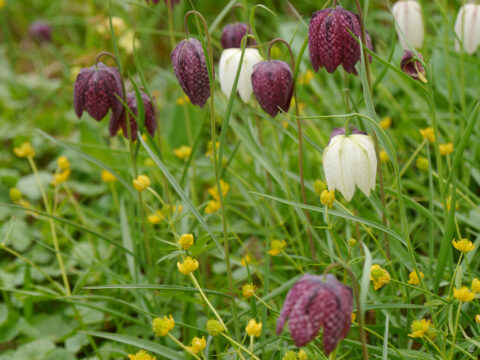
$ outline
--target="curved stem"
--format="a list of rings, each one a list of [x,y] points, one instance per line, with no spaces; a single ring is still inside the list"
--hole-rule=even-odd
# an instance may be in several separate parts
[[[98,63],[101,57],[106,56],[108,56],[114,59],[115,63],[117,63],[117,59],[112,53],[108,52],[102,52],[98,54],[95,60],[95,65],[97,68],[98,64]]]

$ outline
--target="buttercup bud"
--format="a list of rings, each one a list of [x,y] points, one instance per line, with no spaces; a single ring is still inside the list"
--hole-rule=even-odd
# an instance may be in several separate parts
[[[480,5],[471,3],[462,6],[457,16],[454,28],[457,36],[461,41],[466,52],[471,55],[475,52],[480,44]],[[460,44],[457,39],[455,46],[456,51],[460,51]]]
[[[112,117],[116,119],[120,117],[124,107],[117,97],[123,98],[123,92],[120,74],[117,68],[109,67],[100,62],[89,68],[83,68],[78,75],[74,87],[74,108],[77,116],[80,118],[85,109],[95,120],[99,121],[103,119],[110,109],[112,110]]]
[[[193,104],[203,107],[210,95],[210,85],[207,66],[205,60],[204,52],[200,41],[191,37],[190,39],[181,41],[171,53],[171,61],[176,76],[183,90]]]
[[[224,49],[233,48],[240,48],[242,39],[246,34],[251,33],[248,25],[244,23],[231,23],[233,24],[228,24],[223,28],[221,38],[221,44]],[[255,45],[255,41],[251,38],[249,38],[246,45]]]
[[[350,329],[353,297],[351,288],[337,281],[335,277],[329,274],[325,277],[305,274],[290,290],[284,303],[277,324],[276,332],[279,336],[282,331],[285,322],[288,318],[290,334],[297,347],[304,346],[316,337],[321,326],[324,330],[323,335],[324,351],[327,355],[334,350],[338,342],[346,336]]]
[[[275,117],[280,110],[287,112],[290,105],[293,92],[293,76],[289,65],[283,61],[271,60],[258,62],[254,67],[251,79],[254,93],[260,105],[271,117]]]
[[[421,48],[424,40],[424,25],[419,2],[410,0],[406,1],[402,0],[395,3],[392,8],[392,12],[395,19],[396,27],[397,32],[401,46],[405,49],[409,49],[410,47],[417,48]]]

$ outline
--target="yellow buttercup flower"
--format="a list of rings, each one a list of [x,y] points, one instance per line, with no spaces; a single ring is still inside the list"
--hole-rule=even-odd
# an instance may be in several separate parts
[[[129,360],[156,360],[156,357],[150,355],[146,352],[143,350],[141,350],[134,355],[131,354],[129,356],[128,354]]]
[[[0,0],[0,9],[4,8],[6,4],[6,0]]]
[[[352,312],[351,315],[351,321],[352,323],[355,322],[357,314],[356,316],[356,313]]]
[[[22,193],[18,188],[14,187],[13,187],[9,189],[9,195],[12,201],[17,202],[23,197]]]
[[[474,293],[479,293],[480,291],[480,280],[478,278],[474,278],[472,281],[472,283],[471,288]]]
[[[313,184],[314,190],[317,196],[320,196],[324,190],[327,190],[327,186],[326,183],[320,180],[315,180]]]
[[[386,151],[385,150],[381,150],[379,154],[380,160],[383,163],[385,163],[389,161],[389,157]]]
[[[290,350],[286,352],[282,359],[283,360],[297,360],[297,355],[294,351]]]
[[[381,288],[388,283],[389,283],[391,278],[388,272],[384,269],[379,266],[379,265],[376,264],[371,266],[370,276],[370,280],[374,283],[374,290],[377,290]]]
[[[257,323],[255,319],[250,319],[245,329],[247,334],[250,336],[253,336],[258,337],[261,335],[262,327],[262,323]]]
[[[452,142],[448,142],[450,143],[439,144],[439,150],[440,154],[445,156],[449,154],[453,153],[454,149],[453,143]]]
[[[220,201],[220,198],[217,186],[216,185],[212,188],[209,188],[208,191],[211,196],[217,201]],[[227,183],[222,180],[220,180],[220,185],[222,192],[223,197],[225,197],[228,193],[230,187],[228,183]]]
[[[308,70],[298,78],[298,84],[301,85],[308,85],[314,77],[314,72],[310,70]]]
[[[13,150],[16,156],[21,157],[19,158],[27,157],[32,158],[35,156],[35,152],[32,146],[29,142],[23,142],[19,147],[15,147]]]
[[[165,336],[174,328],[175,324],[175,322],[173,316],[172,317],[171,313],[167,319],[167,316],[163,316],[163,318],[154,318],[152,325],[153,332],[154,332],[156,336]]]
[[[435,135],[433,127],[426,127],[428,128],[420,129],[420,133],[424,139],[426,139],[431,143],[435,142]]]
[[[417,320],[413,321],[411,325],[411,329],[412,333],[407,335],[410,337],[415,338],[422,338],[429,329],[431,322],[431,320],[421,319],[422,320]]]
[[[470,241],[467,239],[462,239],[457,241],[453,240],[452,242],[453,246],[458,250],[464,253],[470,252],[471,251],[475,249],[475,245]]]
[[[213,153],[212,141],[209,141],[207,144],[207,151],[205,155],[207,156],[211,156]],[[216,141],[216,148],[217,152],[220,146],[220,142],[218,141]]]
[[[409,277],[408,284],[415,285],[416,285],[420,284],[420,280],[417,273],[415,271],[411,271],[413,272],[410,272]],[[421,272],[420,271],[420,275],[422,279],[424,278],[424,274]]]
[[[151,184],[150,179],[145,175],[139,175],[137,178],[132,181],[135,189],[140,192],[146,190]]]
[[[416,161],[416,164],[417,168],[421,170],[428,171],[429,167],[429,162],[427,158],[420,156],[419,156]]]
[[[480,325],[480,314],[478,314],[475,316],[475,320],[478,325]]]
[[[149,223],[153,224],[157,224],[161,222],[166,218],[161,210],[157,210],[155,213],[148,215],[147,219]]]
[[[225,327],[217,320],[213,319],[209,320],[208,320],[206,324],[206,329],[211,336],[217,336],[221,334],[221,333],[225,331]]]
[[[185,275],[188,275],[194,271],[198,269],[199,265],[198,260],[194,259],[189,256],[187,256],[184,261],[183,263],[177,262],[177,267],[179,271],[180,272]]]
[[[70,168],[70,164],[66,156],[60,156],[57,160],[57,165],[59,169],[64,170],[68,169]]]
[[[178,214],[182,213],[183,209],[183,205],[179,204],[181,205],[174,205],[172,208],[172,213],[178,213]]]
[[[192,340],[192,346],[187,346],[186,348],[190,351],[195,354],[197,354],[201,352],[205,349],[206,345],[206,342],[205,337],[200,338],[196,337],[195,336]]]
[[[470,291],[467,286],[464,286],[459,289],[455,288],[454,289],[454,294],[453,294],[456,299],[462,302],[469,302],[473,300],[475,296],[474,292]]]
[[[189,146],[181,146],[180,148],[174,149],[174,153],[178,158],[186,160],[187,159],[190,157],[192,150],[193,149]]]
[[[54,178],[51,183],[52,185],[56,186],[67,181],[71,173],[71,172],[70,168],[59,173],[55,173],[53,176]]]
[[[187,249],[191,247],[194,243],[194,238],[193,234],[187,233],[189,234],[183,234],[181,235],[179,240],[179,244],[181,247],[182,248],[186,250]]]
[[[184,95],[180,97],[176,100],[176,104],[180,106],[190,103],[190,100],[187,95]]]
[[[248,264],[250,264],[251,260],[250,256],[248,254],[244,256],[241,260],[241,265],[245,267]]]
[[[251,284],[244,284],[242,287],[242,293],[243,297],[248,298],[254,295],[256,289],[255,285]]]
[[[271,243],[270,251],[266,252],[272,256],[277,256],[283,249],[286,245],[286,244],[285,240],[273,240]]]
[[[103,182],[107,183],[117,181],[117,180],[116,176],[111,173],[110,172],[106,170],[102,170],[101,174],[101,178]]]
[[[392,120],[391,117],[384,117],[379,123],[382,129],[386,129],[390,128],[392,124]]]
[[[320,196],[320,201],[323,205],[327,205],[330,208],[332,208],[335,201],[335,191],[333,190],[323,190]]]
[[[299,349],[298,356],[298,360],[308,360],[308,356],[305,350],[301,349],[300,351]]]
[[[210,214],[214,213],[220,209],[221,205],[220,201],[213,200],[209,200],[211,201],[208,201],[207,205],[205,208],[205,212],[209,214]]]

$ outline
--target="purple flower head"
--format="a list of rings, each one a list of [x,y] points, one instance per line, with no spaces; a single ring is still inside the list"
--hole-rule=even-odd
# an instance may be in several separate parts
[[[338,342],[348,334],[351,323],[352,304],[353,300],[351,288],[341,283],[332,275],[327,275],[324,282],[324,277],[305,274],[290,290],[284,303],[277,324],[276,332],[280,336],[286,320],[288,320],[290,333],[297,347],[302,347],[314,339],[322,326],[323,334],[324,351],[327,355],[334,350]]]
[[[341,128],[334,128],[330,134],[329,143],[333,138],[334,137],[338,135],[345,135],[345,128],[343,127],[339,127]],[[354,126],[352,126],[350,133],[351,134],[356,134],[367,135],[367,133],[359,130]]]
[[[123,106],[117,97],[123,98],[122,80],[119,72],[117,68],[107,66],[99,61],[98,65],[87,68],[83,68],[79,73],[75,82],[74,89],[74,107],[76,114],[80,119],[84,109],[94,118],[98,121],[103,119],[110,109],[112,110],[112,117],[117,118],[121,116]]]
[[[361,58],[361,49],[360,45],[351,33],[361,40],[361,26],[359,16],[338,6],[334,9],[330,8],[318,11],[314,13],[310,22],[308,37],[310,57],[314,70],[318,72],[319,68],[323,66],[329,73],[333,73],[341,64],[347,72],[356,74],[355,65]],[[366,40],[367,45],[370,49],[372,45],[370,36],[367,33]]]
[[[51,40],[51,36],[52,28],[51,26],[48,22],[44,21],[34,21],[29,27],[28,31],[31,37],[36,41],[40,43],[44,43],[52,41]]]
[[[240,48],[242,39],[246,34],[251,33],[248,25],[244,23],[231,23],[233,24],[228,24],[223,28],[221,36],[221,44],[224,49],[233,48]],[[246,44],[250,46],[257,44],[253,39],[249,38]]]
[[[190,39],[181,41],[171,53],[171,61],[176,76],[183,90],[193,104],[203,107],[210,95],[210,86],[207,67],[205,60],[204,52],[200,41],[191,37]]]
[[[155,109],[147,94],[140,92],[143,103],[145,119],[145,127],[151,136],[154,136],[157,125]],[[131,113],[129,115],[131,136],[133,141],[137,139],[137,132],[138,126],[135,118],[138,116],[138,104],[136,94],[134,91],[127,94],[126,101],[129,109]],[[119,128],[122,128],[123,135],[128,138],[128,133],[125,108],[124,107],[121,116],[118,118],[111,116],[109,126],[110,135],[113,136],[118,132]]]
[[[172,8],[177,4],[179,4],[180,0],[168,0],[164,0],[164,1],[167,6],[168,2],[169,1],[170,1],[171,6]],[[159,3],[160,0],[150,0],[146,0],[147,3],[151,3],[149,2],[152,1],[155,5]]]
[[[290,66],[284,62],[275,60],[261,61],[255,65],[251,78],[254,93],[260,105],[272,118],[276,116],[280,109],[286,112],[289,108],[293,91],[293,78]]]
[[[424,68],[420,61],[415,58],[420,58],[423,62],[423,56],[419,53],[414,54],[409,50],[405,50],[401,62],[401,70],[412,78],[416,80],[421,80],[426,83],[426,79],[425,77],[426,73]]]

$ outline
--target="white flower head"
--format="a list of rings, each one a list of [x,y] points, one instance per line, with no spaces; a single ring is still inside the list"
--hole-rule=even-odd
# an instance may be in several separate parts
[[[219,68],[219,79],[222,92],[229,98],[235,79],[236,73],[239,65],[242,52],[240,48],[231,48],[223,51],[220,59]],[[244,102],[248,102],[253,91],[251,79],[254,65],[263,60],[257,49],[246,48],[240,73],[239,80],[237,86],[237,90],[241,98]]]
[[[392,12],[395,19],[397,33],[399,38],[400,43],[403,49],[409,49],[411,45],[414,48],[421,48],[424,41],[424,25],[420,6],[417,1],[407,0],[403,0],[395,3],[392,7]]]
[[[461,41],[466,52],[471,55],[475,52],[480,44],[480,5],[472,4],[466,4],[461,7],[457,16],[454,28],[457,36]],[[456,52],[460,50],[460,45],[458,40],[456,40],[455,48]]]
[[[336,190],[340,191],[346,200],[350,201],[354,195],[356,186],[369,198],[370,192],[375,189],[375,184],[377,168],[377,160],[373,142],[370,136],[364,133],[354,129],[350,135],[345,136],[345,130],[343,129],[335,129],[332,133],[329,144],[324,150],[323,155],[323,166],[326,179],[329,190]]]

